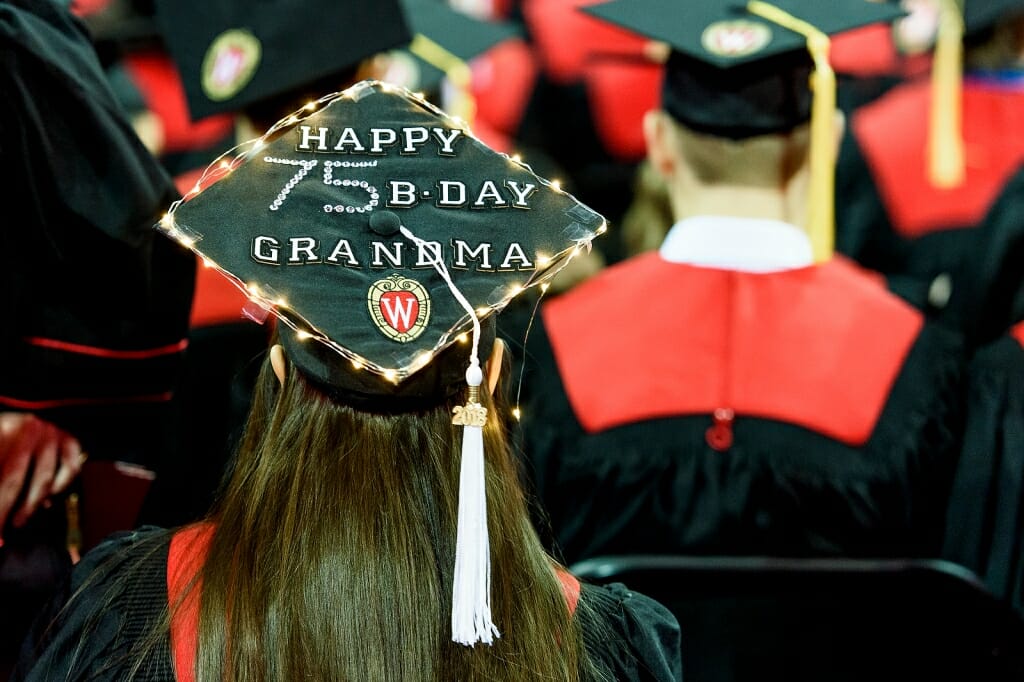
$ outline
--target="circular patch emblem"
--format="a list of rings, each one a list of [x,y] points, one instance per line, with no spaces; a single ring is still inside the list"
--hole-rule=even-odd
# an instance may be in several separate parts
[[[701,38],[703,48],[709,53],[720,56],[738,58],[759,52],[771,41],[772,35],[770,28],[763,24],[745,20],[733,20],[716,22],[708,26],[704,31]]]
[[[223,101],[233,97],[250,82],[260,61],[262,49],[260,41],[250,32],[242,29],[231,29],[221,34],[212,42],[203,59],[201,81],[203,91],[212,101]]]
[[[430,317],[430,298],[425,288],[419,282],[394,273],[386,278],[375,282],[368,291],[368,304],[371,317],[379,330],[387,337],[401,343],[406,343],[419,337],[426,328]]]

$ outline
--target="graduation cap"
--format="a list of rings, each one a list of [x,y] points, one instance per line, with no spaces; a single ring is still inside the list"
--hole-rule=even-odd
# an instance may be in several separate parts
[[[240,110],[254,103],[346,71],[371,55],[407,43],[410,37],[399,0],[181,0],[154,0],[157,20],[168,48],[180,70],[191,114],[195,120],[216,113]]]
[[[398,84],[415,91],[436,91],[443,80],[453,67],[457,68],[506,40],[522,37],[523,30],[514,22],[482,19],[452,8],[443,0],[402,0],[409,26],[413,34],[413,41],[402,52],[414,61],[415,65],[410,74],[410,80]]]
[[[778,0],[774,2],[722,0],[686,3],[675,0],[617,0],[581,8],[585,12],[669,46],[662,89],[662,108],[675,119],[695,132],[737,140],[768,134],[786,132],[811,119],[811,167],[812,181],[809,225],[818,261],[831,255],[833,239],[833,199],[834,165],[832,118],[835,107],[835,79],[828,62],[829,35],[898,17],[902,13],[892,5],[854,0],[823,2],[816,0]]]
[[[575,255],[606,229],[604,219],[520,162],[491,150],[471,135],[468,128],[421,97],[387,82],[362,81],[280,121],[259,139],[246,143],[207,170],[207,177],[171,209],[159,226],[165,233],[189,247],[245,291],[258,308],[277,317],[286,354],[308,380],[338,401],[370,412],[409,412],[435,406],[468,388],[470,398],[453,423],[464,425],[463,478],[460,501],[456,580],[453,608],[453,639],[465,643],[490,642],[495,631],[489,617],[489,558],[485,522],[463,526],[484,512],[481,408],[474,394],[482,379],[479,356],[493,330],[492,317],[525,289],[544,285]]]

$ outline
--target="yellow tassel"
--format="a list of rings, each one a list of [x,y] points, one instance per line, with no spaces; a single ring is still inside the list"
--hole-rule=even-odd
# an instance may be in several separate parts
[[[965,175],[964,148],[961,126],[961,97],[964,20],[957,0],[940,0],[940,20],[937,40],[933,58],[929,138],[929,179],[933,186],[940,188],[952,188],[963,183]]]
[[[474,121],[476,110],[476,102],[471,93],[471,70],[465,62],[436,42],[422,34],[417,33],[408,48],[411,53],[445,73],[446,77],[455,89],[456,93],[456,100],[449,109],[448,113],[453,116],[461,118],[470,128]]]
[[[835,76],[829,62],[830,40],[828,35],[807,22],[797,18],[775,6],[760,0],[753,0],[746,5],[749,12],[804,36],[814,65],[810,86],[813,94],[811,118],[809,203],[807,221],[815,262],[822,262],[831,258],[834,248],[835,131],[836,89]]]

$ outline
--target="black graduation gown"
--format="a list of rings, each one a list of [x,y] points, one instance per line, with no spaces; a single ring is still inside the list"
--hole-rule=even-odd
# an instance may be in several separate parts
[[[993,593],[1007,600],[1017,609],[1024,610],[1024,457],[1024,323],[1019,323],[1008,334],[978,351],[969,367],[968,398],[964,443],[951,494],[948,529],[944,549],[944,557],[969,568],[981,576]]]
[[[154,223],[178,195],[171,180],[138,139],[110,89],[85,28],[59,3],[46,0],[14,0],[0,4],[0,100],[0,162],[6,170],[0,191],[9,215],[0,229],[0,303],[6,316],[0,328],[0,346],[6,359],[0,377],[0,409],[35,412],[77,436],[93,459],[124,460],[151,466],[184,350],[195,265],[191,254],[156,232]]]
[[[977,278],[1008,270],[1022,269],[1007,252],[994,250],[1007,244],[984,236],[990,213],[997,202],[1018,206],[1024,201],[1024,184],[1009,181],[1024,165],[1024,87],[1019,83],[996,83],[969,78],[964,81],[962,101],[966,172],[964,184],[952,189],[933,188],[927,176],[927,123],[931,104],[929,80],[923,78],[899,86],[854,113],[840,149],[836,183],[836,250],[887,276],[891,289],[934,317],[965,332],[973,345],[991,339],[1006,327],[1005,313],[985,298],[992,292],[976,286]]]
[[[742,555],[937,556],[945,503],[959,439],[961,340],[948,329],[923,322],[921,314],[885,290],[879,279],[842,260],[778,273],[754,274],[665,262],[658,254],[645,254],[613,267],[543,307],[528,343],[521,448],[554,545],[568,563],[602,554],[671,553]]]
[[[168,602],[167,563],[170,533],[156,527],[144,527],[136,531],[114,535],[84,556],[67,583],[40,619],[22,647],[22,656],[10,682],[94,681],[122,682],[135,663],[131,650],[161,616]],[[611,674],[610,680],[663,682],[681,680],[680,634],[677,620],[662,605],[619,584],[600,586],[583,584],[578,609],[586,649],[596,663]],[[169,639],[162,641],[140,665],[139,682],[174,682]],[[117,580],[118,576],[131,575],[128,580]],[[130,566],[134,567],[130,574],[124,571]]]

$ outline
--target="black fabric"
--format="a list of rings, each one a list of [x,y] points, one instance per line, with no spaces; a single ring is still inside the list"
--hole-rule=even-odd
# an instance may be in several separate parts
[[[539,523],[557,556],[569,563],[604,554],[667,553],[797,556],[937,556],[940,547],[946,501],[960,437],[962,350],[960,337],[937,325],[926,326],[911,349],[868,441],[861,447],[851,447],[799,426],[739,414],[733,425],[734,444],[727,453],[715,451],[706,442],[706,432],[713,422],[709,414],[685,415],[634,423],[591,434],[584,432],[570,404],[542,321],[538,316],[527,346],[521,437],[527,477],[541,504]],[[640,363],[634,369],[658,377],[658,363]],[[591,337],[580,342],[601,343]]]
[[[18,0],[0,5],[0,55],[5,66],[0,75],[0,161],[5,169],[0,198],[17,219],[8,219],[0,233],[0,303],[6,319],[0,327],[0,348],[7,359],[0,380],[0,408],[32,410],[76,435],[93,456],[147,463],[153,434],[158,431],[165,401],[174,386],[181,352],[168,352],[147,357],[113,358],[73,350],[77,345],[123,352],[168,347],[184,340],[193,286],[194,259],[188,252],[160,237],[151,227],[177,194],[170,179],[141,144],[113,96],[82,26],[58,4],[44,0]],[[73,345],[70,349],[39,346],[34,337]]]
[[[52,682],[56,680],[122,682],[129,679],[148,682],[175,682],[167,637],[142,654],[140,635],[149,631],[162,616],[167,603],[166,562],[171,534],[162,529],[147,526],[134,531],[115,534],[85,555],[36,621],[30,634],[24,641],[20,660],[10,682],[25,681]],[[138,674],[133,678],[130,674],[138,661]]]
[[[665,682],[682,680],[681,659],[681,635],[676,617],[663,605],[639,593],[630,590],[623,583],[612,583],[603,586],[583,583],[576,612],[587,653],[597,668],[614,680],[654,681]]]
[[[857,138],[847,132],[840,147],[836,175],[836,249],[863,265],[886,276],[891,289],[934,319],[965,334],[972,347],[994,340],[1013,317],[1013,307],[1024,307],[1024,294],[1020,293],[1024,279],[1024,231],[1021,214],[1024,203],[1024,167],[1002,189],[997,201],[978,225],[949,225],[916,238],[905,238],[894,229]],[[944,278],[950,287],[948,297],[929,296],[936,278]]]
[[[981,349],[970,364],[967,419],[963,447],[952,490],[943,556],[976,571],[994,593],[1024,613],[1024,448],[1024,349],[1016,339],[1007,336]]]
[[[136,531],[115,535],[84,556],[68,582],[41,617],[22,647],[22,657],[10,682],[51,682],[55,680],[108,682],[124,682],[136,661],[135,650],[144,639],[140,639],[163,614],[167,604],[166,566],[171,533],[157,527],[143,527]],[[618,681],[665,682],[680,680],[680,632],[674,616],[654,601],[619,584],[606,587],[583,585],[577,611],[586,648],[596,668]],[[136,682],[173,682],[174,677],[168,638],[144,655]]]

